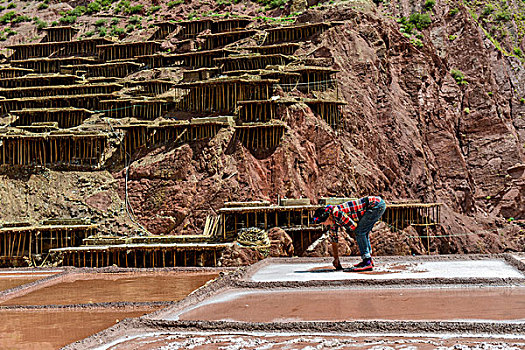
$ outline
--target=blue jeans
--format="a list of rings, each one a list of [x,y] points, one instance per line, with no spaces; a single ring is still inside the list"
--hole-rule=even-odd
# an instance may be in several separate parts
[[[364,214],[362,218],[360,219],[356,229],[355,230],[356,238],[362,258],[371,258],[371,253],[372,251],[369,238],[369,234],[372,229],[374,225],[381,217],[385,211],[386,207],[385,201],[381,200],[378,204],[373,207],[367,209]]]

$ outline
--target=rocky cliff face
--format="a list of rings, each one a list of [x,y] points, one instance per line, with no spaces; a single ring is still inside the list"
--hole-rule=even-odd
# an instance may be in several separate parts
[[[524,230],[510,221],[525,218],[525,79],[524,60],[514,48],[523,49],[523,35],[517,30],[514,42],[508,38],[500,45],[498,40],[488,35],[474,8],[459,2],[415,3],[402,1],[388,3],[342,2],[306,10],[296,18],[298,22],[337,21],[342,22],[305,44],[298,53],[333,60],[333,67],[338,69],[338,96],[348,102],[343,111],[343,125],[336,131],[316,117],[306,105],[294,104],[282,118],[288,125],[281,143],[273,153],[263,156],[252,154],[233,137],[233,129],[224,129],[211,141],[156,149],[131,164],[129,170],[128,195],[137,219],[150,231],[157,234],[192,233],[201,229],[207,214],[213,213],[227,201],[269,200],[275,203],[278,197],[309,197],[315,203],[320,196],[359,196],[377,194],[388,200],[407,199],[444,203],[439,238],[431,242],[433,251],[444,253],[500,252],[507,250],[522,250],[525,245]],[[376,235],[378,253],[424,253],[424,248],[410,241],[411,233],[396,234],[383,227]],[[121,200],[125,197],[125,170],[113,172]],[[425,17],[409,19],[412,13],[428,14],[430,24]],[[514,9],[519,13],[520,3]]]
[[[515,57],[507,57],[490,41],[462,4],[436,4],[431,15],[432,24],[419,32],[421,48],[410,38],[400,32],[400,24],[386,16],[384,5],[357,11],[349,6],[339,6],[322,10],[310,10],[299,17],[298,22],[343,21],[341,25],[334,27],[303,47],[301,52],[333,59],[335,68],[339,70],[339,95],[349,103],[344,109],[344,127],[335,131],[314,116],[306,106],[294,105],[285,117],[287,130],[280,146],[268,157],[258,159],[231,138],[231,131],[225,131],[207,145],[186,146],[167,152],[158,152],[148,161],[142,160],[132,165],[130,186],[133,205],[141,220],[154,232],[184,232],[201,226],[204,217],[231,200],[276,200],[278,196],[318,198],[322,196],[355,196],[378,194],[390,200],[406,198],[445,203],[443,214],[442,239],[434,241],[434,249],[447,253],[501,251],[523,247],[523,234],[517,226],[505,223],[507,218],[523,218],[525,207],[524,105],[520,100],[524,93],[525,74],[522,61]],[[449,15],[455,7],[459,12]]]

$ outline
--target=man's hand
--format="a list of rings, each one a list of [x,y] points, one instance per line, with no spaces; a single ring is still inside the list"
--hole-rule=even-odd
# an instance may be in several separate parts
[[[343,268],[339,260],[339,258],[335,258],[333,261],[333,266],[334,266],[336,270],[343,270]]]

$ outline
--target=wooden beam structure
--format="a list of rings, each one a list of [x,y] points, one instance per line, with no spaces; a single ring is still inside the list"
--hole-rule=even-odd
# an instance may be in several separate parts
[[[62,261],[61,266],[90,267],[103,267],[115,265],[121,267],[143,268],[164,267],[176,267],[203,266],[216,267],[223,251],[232,245],[231,243],[182,244],[178,243],[168,243],[164,244],[129,244],[98,246],[87,246],[72,248],[58,248],[50,250],[50,254],[54,255],[54,261]]]
[[[180,66],[192,69],[206,67],[214,67],[215,63],[214,59],[217,58],[224,57],[232,51],[222,49],[214,49],[216,50],[195,51],[177,54],[163,54],[165,53],[140,56],[135,57],[136,61],[145,64],[147,68],[156,68],[176,66]]]
[[[135,72],[139,70],[143,65],[138,63],[132,62],[114,62],[112,63],[88,64],[64,65],[60,66],[60,71],[64,74],[70,73],[75,74],[80,71],[85,72],[85,77],[112,77],[123,78],[130,74]]]
[[[344,105],[348,104],[344,101],[336,100],[310,99],[303,99],[303,102],[307,104],[311,108],[315,115],[324,120],[333,128],[336,129],[341,125],[341,113],[338,107]]]
[[[154,41],[163,40],[169,35],[174,32],[175,32],[178,27],[177,23],[170,22],[168,21],[163,21],[165,22],[160,22],[154,23],[155,27],[157,27],[157,29],[153,34],[148,40],[149,41]]]
[[[161,99],[108,99],[100,101],[100,109],[98,112],[104,113],[106,117],[115,118],[135,118],[145,120],[153,120],[164,115],[167,111],[170,105],[167,100]]]
[[[244,55],[231,56],[220,58],[215,58],[216,65],[221,67],[224,72],[230,71],[249,70],[254,70],[263,69],[270,65],[276,66],[284,66],[295,60],[295,58],[291,56],[287,56],[280,54],[268,54],[266,55],[254,54]]]
[[[111,94],[87,94],[85,95],[63,95],[43,97],[32,97],[8,99],[0,99],[0,114],[4,114],[13,110],[17,110],[39,108],[53,108],[72,107],[83,108],[94,111],[99,110],[99,102],[102,100],[108,100],[114,96]]]
[[[275,100],[265,100],[237,101],[237,116],[239,121],[243,123],[263,123],[272,120],[281,120],[287,106],[298,103],[298,101],[291,99],[279,99]]]
[[[61,42],[72,41],[74,36],[77,34],[79,30],[70,26],[59,26],[55,27],[50,27],[42,29],[46,32],[46,34],[41,42]]]
[[[15,227],[8,225],[4,225],[0,230],[0,266],[5,267],[28,266],[30,262],[33,263],[33,256],[39,256],[41,260],[45,260],[50,250],[58,248],[77,246],[81,244],[83,239],[97,233],[97,225],[46,225]]]
[[[195,38],[196,36],[204,31],[208,30],[212,33],[217,33],[237,31],[242,30],[248,26],[252,21],[251,19],[235,18],[231,19],[226,19],[218,20],[206,19],[198,20],[180,21],[176,23],[181,26],[181,30],[179,35],[185,38]]]
[[[311,36],[320,34],[321,33],[332,27],[332,24],[327,22],[318,22],[320,23],[315,23],[292,25],[275,28],[266,29],[267,34],[268,33],[264,43],[267,45],[271,45],[284,42],[288,43],[296,41],[307,41]]]
[[[123,85],[112,83],[100,83],[98,84],[84,84],[66,85],[44,86],[38,86],[14,88],[0,88],[0,96],[3,96],[8,99],[31,97],[41,97],[57,95],[64,96],[79,95],[110,94],[123,88]]]
[[[204,40],[201,49],[204,50],[211,50],[223,47],[227,45],[248,37],[253,36],[258,31],[252,30],[235,30],[237,31],[226,32],[207,34],[201,34],[196,38]]]
[[[324,91],[334,89],[338,92],[337,79],[336,81],[335,74],[339,71],[331,68],[312,66],[291,66],[284,69],[288,72],[299,73],[301,77],[298,83],[293,85],[287,86],[281,83],[281,85],[285,91],[289,91],[293,89],[308,93],[312,91]]]
[[[104,133],[83,133],[79,132],[71,133],[52,133],[38,134],[34,133],[24,134],[0,134],[1,145],[0,148],[0,165],[35,166],[44,166],[56,168],[71,169],[98,169],[101,164],[102,156],[105,150],[108,136]]]
[[[168,144],[175,146],[185,143],[206,140],[215,137],[221,128],[234,124],[231,117],[212,117],[210,118],[200,118],[189,121],[167,121],[160,124],[154,123],[141,123],[119,126],[116,128],[125,131],[125,134],[122,151],[124,155],[133,156],[137,150],[147,148],[157,147],[161,145]]]
[[[74,75],[64,74],[28,74],[18,77],[6,78],[0,79],[0,88],[20,88],[27,87],[48,86],[65,85],[74,84],[78,81],[78,77]]]
[[[239,230],[243,228],[256,227],[267,230],[273,227],[280,227],[292,237],[296,255],[300,255],[315,240],[325,231],[322,225],[310,225],[310,219],[319,205],[266,205],[262,203],[257,206],[257,202],[247,202],[252,204],[245,206],[241,203],[234,206],[227,205],[219,210],[220,222],[219,231],[225,241],[234,240]],[[411,226],[426,228],[439,225],[440,219],[440,208],[443,203],[387,203],[386,211],[380,219],[396,231]]]
[[[182,82],[193,82],[206,80],[214,78],[219,73],[220,69],[216,67],[212,67],[210,68],[206,67],[204,68],[185,70],[183,72],[183,77]]]
[[[235,132],[236,138],[242,142],[243,146],[255,153],[272,151],[279,145],[286,128],[286,124],[276,120],[272,120],[265,123],[243,123],[245,124],[235,126]]]
[[[268,79],[251,79],[232,77],[220,78],[203,81],[177,84],[176,88],[189,91],[179,100],[175,104],[175,110],[196,113],[222,113],[230,114],[234,112],[238,101],[249,100],[266,100],[270,98],[273,90],[273,85],[279,81]]]
[[[8,58],[11,60],[22,60],[30,58],[57,57],[80,56],[95,56],[97,53],[97,46],[103,45],[112,43],[110,40],[102,38],[93,38],[91,39],[76,40],[60,42],[50,42],[27,44],[21,44],[6,46],[10,49],[14,51],[13,55]]]
[[[17,117],[16,121],[12,123],[13,126],[30,125],[36,122],[57,122],[58,128],[71,128],[82,124],[84,120],[92,116],[94,112],[83,108],[66,107],[64,108],[42,108],[30,109],[14,110],[10,112]]]
[[[261,46],[253,46],[243,47],[243,49],[253,51],[251,52],[262,54],[260,55],[280,54],[290,56],[294,54],[301,45],[298,43],[284,43],[282,44],[269,45]]]
[[[41,73],[60,73],[63,66],[77,65],[88,64],[95,64],[99,61],[93,57],[65,57],[63,58],[35,58],[15,60],[11,60],[10,64],[15,67],[19,67],[32,70],[30,71]]]
[[[164,93],[168,91],[174,87],[175,83],[169,80],[151,79],[149,80],[131,80],[126,82],[125,85],[128,87],[132,87],[136,88],[136,91],[133,91],[133,94],[145,96],[156,96]]]
[[[97,54],[100,59],[104,61],[118,60],[134,58],[134,57],[154,54],[161,49],[161,43],[157,41],[141,41],[139,42],[126,42],[109,44],[105,44],[97,45]]]
[[[13,67],[8,66],[6,67],[0,67],[0,78],[4,79],[11,78],[19,77],[36,72],[32,69]]]

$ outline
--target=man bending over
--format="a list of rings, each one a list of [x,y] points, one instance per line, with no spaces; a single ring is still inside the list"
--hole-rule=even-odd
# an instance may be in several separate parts
[[[362,259],[361,262],[353,266],[350,270],[355,272],[372,270],[374,265],[371,255],[371,247],[369,238],[369,234],[375,224],[381,217],[385,211],[386,205],[383,199],[377,196],[369,196],[343,203],[337,206],[327,205],[316,210],[312,219],[312,223],[328,226],[331,240],[334,260],[333,265],[338,270],[343,270],[342,266],[339,260],[338,247],[338,231],[340,227],[345,228],[346,232],[354,231]]]

